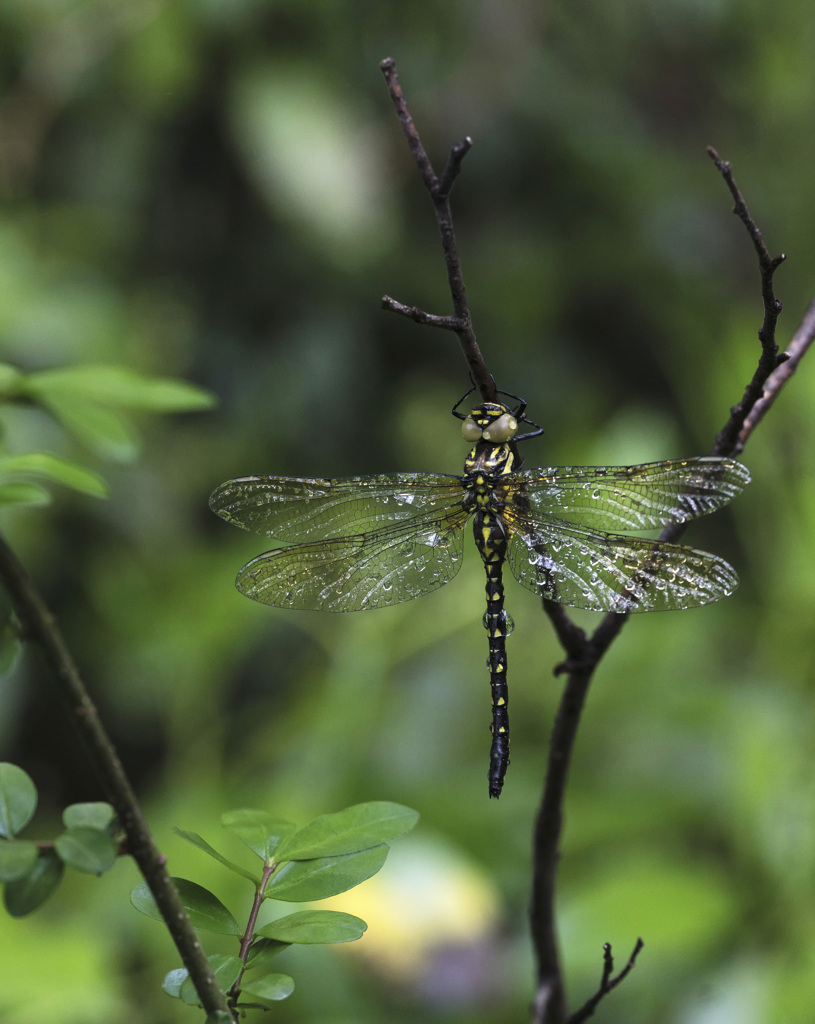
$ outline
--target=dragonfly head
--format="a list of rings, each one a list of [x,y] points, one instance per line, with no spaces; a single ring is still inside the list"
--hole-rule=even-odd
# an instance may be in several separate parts
[[[508,407],[501,404],[488,402],[475,407],[465,419],[462,424],[462,433],[465,439],[470,442],[486,441],[499,444],[503,444],[512,440],[518,429],[518,420]]]

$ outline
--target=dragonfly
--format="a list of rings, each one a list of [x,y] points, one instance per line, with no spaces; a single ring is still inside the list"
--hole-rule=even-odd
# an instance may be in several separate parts
[[[510,760],[506,642],[514,624],[504,605],[503,569],[506,564],[517,581],[537,596],[569,606],[621,614],[696,608],[730,595],[739,583],[735,571],[722,557],[683,545],[626,534],[690,521],[723,507],[751,481],[747,468],[731,458],[706,456],[625,466],[524,468],[516,446],[540,435],[544,431],[526,416],[526,402],[513,395],[498,393],[512,402],[484,401],[465,414],[459,410],[470,391],[452,408],[470,445],[462,475],[414,472],[332,479],[251,475],[225,481],[210,495],[210,508],[227,522],[286,545],[256,556],[237,573],[236,589],[256,602],[281,608],[347,612],[391,606],[428,594],[452,580],[462,564],[465,530],[469,522],[486,573],[486,610],[483,621],[488,637],[492,716],[488,795],[499,797]]]

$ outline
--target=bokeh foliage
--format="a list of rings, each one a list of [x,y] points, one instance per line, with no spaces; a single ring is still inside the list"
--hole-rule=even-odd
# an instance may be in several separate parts
[[[365,896],[355,890],[344,909],[370,922],[361,955],[298,951],[298,994],[283,1009],[286,1021],[524,1020],[532,982],[526,936],[530,832],[559,685],[550,672],[561,655],[533,598],[509,584],[513,760],[501,802],[486,801],[488,698],[481,570],[474,552],[455,583],[416,603],[349,618],[257,608],[231,590],[235,570],[264,546],[211,517],[205,497],[225,477],[254,472],[331,476],[393,470],[458,470],[465,451],[449,409],[467,385],[453,340],[379,311],[381,293],[443,313],[450,307],[433,222],[376,65],[392,55],[436,166],[464,133],[476,139],[453,197],[462,258],[479,340],[501,387],[523,393],[546,433],[528,464],[631,462],[706,452],[756,363],[761,312],[756,261],[704,147],[712,143],[731,161],[771,249],[790,255],[777,277],[783,345],[813,294],[815,11],[807,0],[665,0],[368,4],[214,0],[10,0],[0,10],[0,188],[0,359],[27,372],[98,363],[195,382],[220,396],[219,411],[144,421],[139,459],[107,469],[108,502],[65,491],[51,508],[5,512],[3,526],[55,609],[129,767],[174,874],[195,878],[236,902],[171,832],[174,824],[210,837],[224,808],[249,804],[298,821],[361,800],[393,799],[421,810],[422,824]],[[639,934],[647,941],[637,969],[597,1017],[636,1024],[809,1023],[815,999],[813,697],[814,372],[806,363],[744,453],[755,482],[733,507],[687,535],[738,566],[743,587],[722,606],[631,622],[596,677],[574,764],[562,865],[563,948],[575,1002],[599,979],[603,941],[623,960]],[[101,880],[83,878],[32,919],[0,922],[0,1011],[9,1024],[192,1019],[158,989],[174,953],[127,905],[136,872],[125,860]],[[2,683],[1,758],[22,764],[52,807],[101,798],[40,663],[31,655]],[[4,455],[46,450],[99,472],[100,458],[35,408],[3,409]]]

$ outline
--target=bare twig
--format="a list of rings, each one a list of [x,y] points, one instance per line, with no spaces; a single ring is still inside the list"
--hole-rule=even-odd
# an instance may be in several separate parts
[[[179,896],[166,868],[166,859],[156,847],[123,767],[52,615],[30,577],[4,538],[0,537],[0,576],[9,595],[24,635],[40,648],[56,679],[60,692],[71,713],[101,785],[114,808],[127,839],[127,851],[132,855],[148,885],[205,1010],[212,1015],[226,1014],[219,1019],[232,1020],[226,998],[218,985]]]
[[[741,219],[750,236],[758,257],[764,313],[764,319],[758,333],[762,348],[761,354],[754,376],[747,386],[740,402],[731,409],[731,417],[716,439],[713,454],[719,455],[732,454],[741,450],[738,440],[748,414],[761,398],[764,384],[779,364],[778,349],[775,340],[777,321],[782,309],[782,303],[775,297],[773,283],[775,271],[787,257],[783,254],[772,257],[733,177],[730,163],[722,159],[713,147],[708,147],[707,152],[722,175],[735,201],[733,212]]]
[[[625,979],[635,965],[638,956],[644,945],[643,940],[639,937],[625,967],[616,977],[612,977],[614,968],[614,964],[611,943],[604,943],[603,970],[600,985],[596,993],[577,1011],[568,1018],[567,1024],[582,1024],[592,1016],[595,1010],[604,997]]]
[[[537,956],[541,991],[547,994],[562,988],[554,904],[555,882],[563,817],[563,805],[570,761],[582,710],[594,670],[625,623],[627,616],[609,612],[591,636],[582,635],[562,607],[546,601],[542,602],[568,658],[555,672],[569,671],[552,734],[543,796],[537,817],[534,840],[534,876],[531,914],[533,939]],[[785,357],[778,358],[774,334],[782,304],[773,295],[772,278],[783,257],[772,258],[734,180],[730,164],[709,150],[736,201],[735,209],[749,233],[758,254],[764,304],[764,319],[759,334],[762,346],[758,366],[739,403],[731,408],[728,420],[717,437],[711,454],[730,457],[740,452],[759,419],[773,401],[815,337],[815,302],[811,305]],[[540,1014],[536,1000],[535,1024],[563,1024],[566,998],[559,1002],[547,996]],[[662,531],[660,541],[676,541],[684,531],[685,524],[676,524]]]
[[[797,368],[800,361],[806,353],[815,338],[815,300],[808,308],[788,347],[780,358],[776,368],[765,381],[762,394],[745,417],[734,448],[735,453],[741,452],[748,438],[779,395],[781,390]]]
[[[386,295],[381,300],[382,308],[403,315],[417,323],[455,332],[467,330],[467,323],[457,317],[438,315],[429,313],[415,306],[407,306]]]
[[[477,343],[470,316],[453,225],[449,195],[464,158],[472,146],[472,140],[468,137],[452,148],[448,164],[441,178],[437,177],[419,136],[402,91],[393,59],[387,57],[380,65],[412,155],[432,200],[440,234],[454,312],[453,316],[439,316],[425,312],[414,306],[407,306],[387,296],[382,299],[383,307],[404,315],[418,323],[427,324],[453,331],[458,336],[473,383],[487,402],[497,400],[496,386]]]

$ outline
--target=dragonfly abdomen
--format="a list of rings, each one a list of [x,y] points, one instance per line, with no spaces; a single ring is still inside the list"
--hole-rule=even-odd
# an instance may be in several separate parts
[[[512,631],[513,623],[504,606],[503,570],[507,549],[507,538],[503,523],[491,510],[480,509],[474,520],[475,541],[484,562],[486,574],[486,609],[483,622],[488,634],[490,684],[492,701],[491,746],[488,776],[490,797],[500,796],[509,762],[509,731],[506,638]]]
[[[492,709],[490,764],[488,773],[489,795],[496,798],[500,796],[509,762],[509,730],[506,639],[513,629],[512,619],[504,609],[503,568],[507,555],[509,535],[501,513],[504,506],[502,483],[516,468],[515,456],[509,444],[489,445],[481,442],[473,448],[465,462],[464,482],[468,492],[464,505],[475,511],[473,524],[475,542],[485,566],[487,606],[483,622],[488,633],[489,651],[488,667],[490,674]]]

